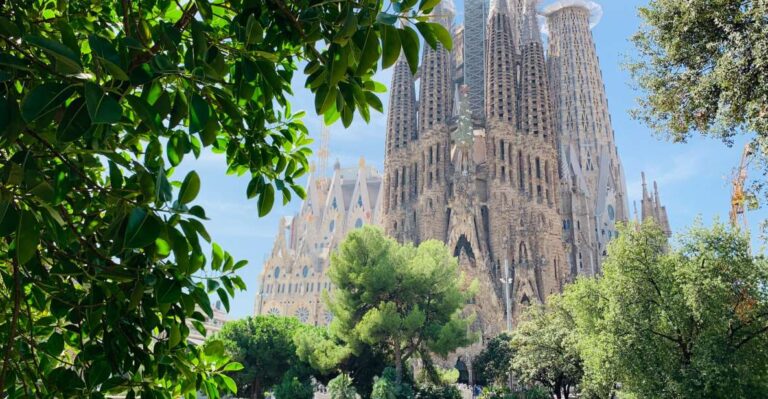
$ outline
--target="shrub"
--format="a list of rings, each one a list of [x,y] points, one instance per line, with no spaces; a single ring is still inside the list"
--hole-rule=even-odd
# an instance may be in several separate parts
[[[357,396],[357,392],[352,384],[353,382],[351,378],[346,374],[341,374],[330,381],[328,385],[328,389],[331,399],[355,399]]]

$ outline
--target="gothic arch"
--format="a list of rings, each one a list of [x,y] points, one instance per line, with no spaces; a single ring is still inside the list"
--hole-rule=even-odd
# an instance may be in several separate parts
[[[523,265],[527,264],[528,260],[528,252],[527,247],[525,243],[521,241],[519,245],[518,256],[519,256],[518,261],[519,264]]]
[[[475,259],[475,255],[471,245],[465,234],[462,234],[459,238],[455,247],[453,257],[459,257],[463,251],[469,258],[474,264]]]

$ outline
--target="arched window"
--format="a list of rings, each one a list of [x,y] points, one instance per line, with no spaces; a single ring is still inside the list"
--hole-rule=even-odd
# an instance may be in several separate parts
[[[304,266],[302,273],[303,277],[308,277],[309,273],[309,268],[308,266]]]
[[[358,218],[355,223],[355,228],[361,228],[363,226],[363,222],[361,218]]]
[[[305,323],[308,321],[309,317],[309,310],[304,307],[299,307],[301,308],[297,309],[296,314],[297,317],[300,322]]]
[[[335,211],[337,208],[337,201],[335,197],[334,197],[332,201],[332,207]]]
[[[333,220],[332,219],[329,225],[329,231],[332,232],[335,230],[335,221]]]
[[[521,242],[519,246],[519,263],[523,265],[526,265],[528,260],[527,248],[524,242]]]
[[[274,275],[273,273],[275,279],[279,278],[280,274],[280,267],[278,266],[279,267],[275,267],[274,271]]]

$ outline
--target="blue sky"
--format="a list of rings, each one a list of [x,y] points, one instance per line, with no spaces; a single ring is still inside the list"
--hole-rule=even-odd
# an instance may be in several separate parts
[[[598,0],[604,11],[603,19],[593,32],[602,68],[619,151],[626,175],[630,201],[640,200],[640,172],[645,171],[650,180],[658,180],[662,201],[667,207],[673,231],[679,231],[692,224],[698,216],[708,225],[716,217],[727,220],[730,201],[730,177],[739,160],[742,147],[746,139],[738,140],[732,149],[715,140],[696,138],[685,144],[674,144],[654,136],[648,128],[630,118],[627,111],[634,106],[637,93],[632,90],[628,73],[620,66],[634,50],[628,39],[639,26],[636,9],[647,2],[638,0]],[[232,304],[230,318],[239,318],[252,314],[262,263],[270,252],[280,216],[291,216],[299,207],[300,201],[295,200],[286,206],[277,205],[267,217],[259,218],[255,200],[247,200],[244,192],[249,179],[226,175],[225,159],[219,155],[203,154],[199,160],[185,163],[176,175],[181,179],[189,168],[197,170],[202,180],[202,190],[196,202],[204,207],[210,219],[206,225],[214,240],[238,259],[246,259],[250,264],[240,271],[248,286],[248,291],[238,293]],[[331,128],[329,165],[338,158],[343,166],[356,165],[361,156],[381,170],[383,164],[384,148],[385,114],[374,114],[369,125],[357,119],[349,129],[344,129],[339,122]],[[303,109],[308,111],[306,123],[314,137],[319,137],[321,122],[314,114],[311,94],[303,88],[304,76],[298,75],[294,82],[294,110]],[[766,211],[749,212],[753,232],[757,229],[757,223],[768,217]],[[389,70],[380,72],[377,80],[388,85],[391,77]],[[462,1],[456,0],[456,9],[461,15]],[[382,98],[384,105],[389,104],[386,93]]]

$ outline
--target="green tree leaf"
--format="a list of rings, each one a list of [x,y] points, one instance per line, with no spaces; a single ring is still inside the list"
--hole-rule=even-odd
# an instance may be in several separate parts
[[[32,259],[36,253],[40,238],[40,231],[37,225],[37,221],[34,214],[30,211],[22,211],[19,220],[16,237],[16,255],[19,265],[23,265]]]
[[[85,96],[88,112],[92,123],[97,124],[106,124],[116,123],[120,121],[122,114],[122,109],[116,100],[102,90],[98,85],[91,83],[85,83]]]
[[[79,138],[88,131],[91,126],[91,119],[89,115],[85,101],[81,98],[77,98],[70,103],[65,112],[57,131],[57,139],[64,142],[70,142]]]
[[[387,68],[394,64],[399,56],[401,51],[401,40],[398,31],[395,27],[388,25],[381,25],[381,38],[383,51],[382,62],[382,67]]]
[[[156,238],[160,235],[162,227],[162,223],[157,216],[148,212],[144,208],[136,207],[131,211],[127,221],[124,239],[124,244],[126,248],[143,248],[153,244]]]
[[[156,296],[158,303],[163,304],[169,304],[177,302],[181,296],[181,285],[179,281],[165,278],[160,280],[156,286],[155,290]]]
[[[208,104],[200,95],[193,93],[191,97],[189,112],[189,125],[190,133],[196,133],[201,131],[205,126],[207,124],[210,117],[210,109]]]
[[[262,217],[266,216],[272,208],[274,201],[274,188],[271,184],[267,184],[263,187],[259,197],[258,202],[258,206],[259,216]]]
[[[452,37],[450,33],[442,24],[438,23],[429,23],[430,28],[432,32],[436,38],[443,46],[443,47],[449,51],[453,50],[453,42]]]
[[[412,74],[416,74],[418,70],[419,58],[419,49],[420,45],[417,33],[410,27],[407,26],[399,30],[400,37],[403,47],[404,53]]]
[[[181,186],[179,193],[179,203],[186,204],[194,200],[197,196],[199,192],[200,188],[200,180],[199,175],[194,171],[192,171],[187,174]]]
[[[40,48],[59,62],[65,64],[69,72],[80,72],[81,68],[79,56],[70,48],[58,42],[43,37],[32,35],[28,35],[23,38],[24,41]]]
[[[63,84],[53,83],[45,83],[36,87],[28,93],[22,102],[20,110],[23,118],[27,123],[31,123],[57,109],[70,97],[74,90],[70,87]]]

